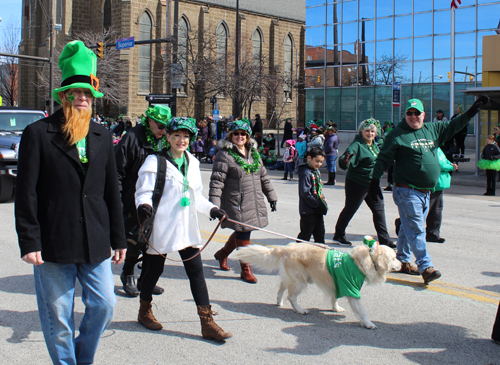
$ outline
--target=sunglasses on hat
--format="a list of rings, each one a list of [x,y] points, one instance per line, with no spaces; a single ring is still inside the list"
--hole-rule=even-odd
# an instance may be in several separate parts
[[[408,116],[412,116],[413,115],[417,116],[417,117],[421,115],[421,112],[419,111],[411,112],[413,111],[406,111],[406,115]]]

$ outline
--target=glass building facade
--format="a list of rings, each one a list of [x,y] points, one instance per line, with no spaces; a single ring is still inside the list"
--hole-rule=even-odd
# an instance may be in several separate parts
[[[451,67],[451,19],[450,0],[306,0],[306,120],[333,120],[341,130],[354,130],[362,120],[373,117],[383,122],[388,121],[398,122],[402,118],[406,101],[411,98],[418,98],[423,101],[426,111],[426,121],[430,121],[440,108],[448,118],[454,113],[450,109],[450,87],[449,74]],[[455,103],[469,107],[474,101],[474,96],[467,96],[459,91],[469,87],[482,86],[482,36],[494,35],[499,27],[500,13],[500,1],[482,0],[462,0],[462,4],[455,11]],[[401,82],[401,107],[392,107],[392,86],[394,82]]]

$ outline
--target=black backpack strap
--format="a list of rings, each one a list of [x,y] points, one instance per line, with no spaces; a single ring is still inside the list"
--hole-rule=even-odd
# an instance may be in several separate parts
[[[156,154],[158,163],[157,168],[157,176],[154,190],[152,198],[153,204],[153,215],[155,215],[164,189],[166,178],[166,169],[167,171],[166,159],[162,154]]]

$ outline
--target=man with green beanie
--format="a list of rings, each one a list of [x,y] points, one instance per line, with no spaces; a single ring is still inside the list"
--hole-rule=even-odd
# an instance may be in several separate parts
[[[52,115],[28,126],[24,131],[20,144],[15,206],[16,227],[22,259],[33,266],[36,293],[42,330],[50,356],[54,364],[92,364],[100,338],[112,319],[116,301],[111,263],[120,264],[125,258],[126,244],[116,168],[110,133],[101,125],[91,122],[92,104],[95,98],[104,96],[98,91],[99,81],[96,75],[96,55],[80,41],[74,41],[67,44],[60,55],[59,64],[63,80],[61,86],[53,91],[53,98],[63,106]],[[77,278],[81,286],[85,313],[79,326],[79,334],[76,338],[74,315],[75,285]],[[110,258],[111,249],[116,250]]]
[[[422,102],[418,99],[409,100],[406,107],[406,116],[385,139],[375,164],[369,194],[374,198],[378,197],[383,198],[380,186],[380,179],[386,169],[394,163],[394,179],[393,197],[399,211],[401,222],[397,245],[397,257],[402,263],[401,272],[413,275],[422,275],[425,284],[439,278],[442,274],[434,268],[430,256],[427,251],[425,224],[429,208],[430,191],[436,186],[441,172],[437,150],[442,143],[452,138],[455,133],[464,127],[485,104],[489,102],[489,98],[484,95],[478,98],[468,111],[446,122],[424,123],[425,114]],[[417,267],[411,264],[411,253],[415,255]]]
[[[148,156],[153,153],[161,151],[167,146],[166,133],[165,127],[171,118],[171,111],[169,107],[164,105],[155,105],[148,108],[145,112],[141,123],[134,127],[123,136],[118,145],[115,152],[115,156],[118,172],[118,177],[123,206],[123,213],[125,221],[125,227],[128,232],[139,232],[136,228],[138,224],[134,197],[139,170]],[[137,297],[140,293],[142,274],[145,270],[144,265],[137,286],[135,279],[134,270],[135,266],[140,260],[141,251],[135,246],[133,237],[128,238],[128,248],[126,257],[120,278],[122,282],[124,291],[131,297]],[[163,289],[157,286],[152,293],[158,295],[163,293]]]

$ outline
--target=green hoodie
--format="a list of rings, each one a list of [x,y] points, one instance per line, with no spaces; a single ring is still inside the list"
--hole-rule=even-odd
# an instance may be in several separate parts
[[[339,167],[344,170],[347,170],[346,178],[367,187],[369,186],[372,176],[373,169],[377,156],[379,153],[379,145],[374,141],[371,147],[369,146],[361,135],[357,134],[354,139],[354,140],[349,146],[339,160]],[[348,165],[343,164],[342,159],[347,152],[354,153]]]
[[[436,185],[439,179],[441,171],[438,158],[437,149],[444,142],[449,140],[460,130],[465,126],[475,114],[466,112],[446,122],[430,123],[424,123],[421,129],[415,130],[410,127],[404,119],[387,135],[376,162],[373,172],[373,178],[380,180],[385,170],[395,161],[393,178],[395,183],[407,184],[413,187],[423,189],[433,189]]]

